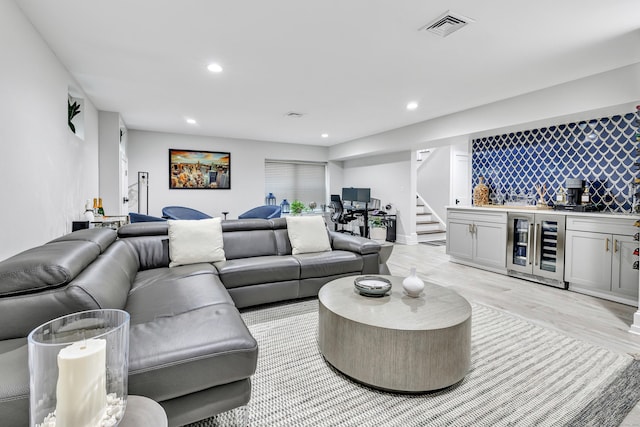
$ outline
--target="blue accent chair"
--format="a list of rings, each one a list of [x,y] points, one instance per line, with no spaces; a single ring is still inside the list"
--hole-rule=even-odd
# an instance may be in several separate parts
[[[166,219],[138,213],[132,212],[129,213],[129,218],[131,223],[144,222],[157,222],[166,221]]]
[[[212,217],[200,211],[191,208],[179,206],[167,206],[162,209],[163,218],[171,219],[176,220],[195,220],[212,218]]]
[[[279,206],[275,205],[262,205],[254,208],[238,216],[239,219],[250,218],[260,218],[264,219],[279,218],[281,214],[281,210]]]

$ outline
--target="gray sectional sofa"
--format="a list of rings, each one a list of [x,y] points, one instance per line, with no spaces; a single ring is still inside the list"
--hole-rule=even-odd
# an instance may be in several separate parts
[[[134,223],[120,228],[118,232],[108,229],[93,229],[74,232],[0,262],[0,424],[7,427],[28,425],[29,381],[26,337],[32,329],[47,321],[73,312],[104,308],[124,309],[131,314],[130,337],[129,394],[151,397],[165,408],[171,426],[187,424],[248,403],[251,391],[250,379],[256,368],[258,346],[240,317],[238,308],[316,295],[322,285],[337,277],[360,274],[375,274],[379,272],[379,244],[359,237],[329,232],[332,251],[293,255],[285,219],[246,219],[222,221],[225,260],[212,263],[198,263],[169,268],[168,223]]]

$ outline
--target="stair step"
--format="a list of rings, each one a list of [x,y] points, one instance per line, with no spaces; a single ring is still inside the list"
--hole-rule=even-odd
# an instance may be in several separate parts
[[[416,222],[417,225],[423,224],[439,224],[439,221],[423,220],[418,219]]]
[[[440,231],[442,232],[434,232],[426,234],[418,234],[417,238],[418,242],[425,242],[437,240],[446,240],[447,235],[445,231]]]
[[[445,231],[437,229],[439,230],[434,230],[416,231],[417,236],[418,235],[424,235],[440,233],[445,233],[443,232]]]

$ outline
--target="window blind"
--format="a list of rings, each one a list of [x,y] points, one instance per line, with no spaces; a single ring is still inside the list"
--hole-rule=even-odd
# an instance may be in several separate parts
[[[326,163],[265,160],[265,194],[272,192],[276,197],[278,205],[283,199],[287,199],[290,203],[294,200],[298,200],[308,206],[311,201],[316,202],[318,207],[326,203]]]

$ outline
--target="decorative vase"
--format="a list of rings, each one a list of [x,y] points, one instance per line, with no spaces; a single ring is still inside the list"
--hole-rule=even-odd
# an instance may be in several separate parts
[[[57,318],[34,329],[28,336],[28,345],[30,380],[30,427],[65,426],[69,427],[102,426],[116,426],[124,415],[128,395],[129,314],[122,310],[106,309],[80,312]]]
[[[83,215],[85,220],[91,222],[95,221],[95,218],[94,213],[91,207],[91,201],[92,200],[88,199],[85,204],[85,211]]]
[[[476,186],[473,191],[473,204],[477,206],[489,205],[489,190],[488,186],[484,184],[484,177],[479,175],[479,182]]]
[[[416,274],[416,269],[414,266],[410,271],[410,275],[403,280],[402,285],[404,289],[408,296],[415,298],[419,297],[424,288],[424,283]]]

